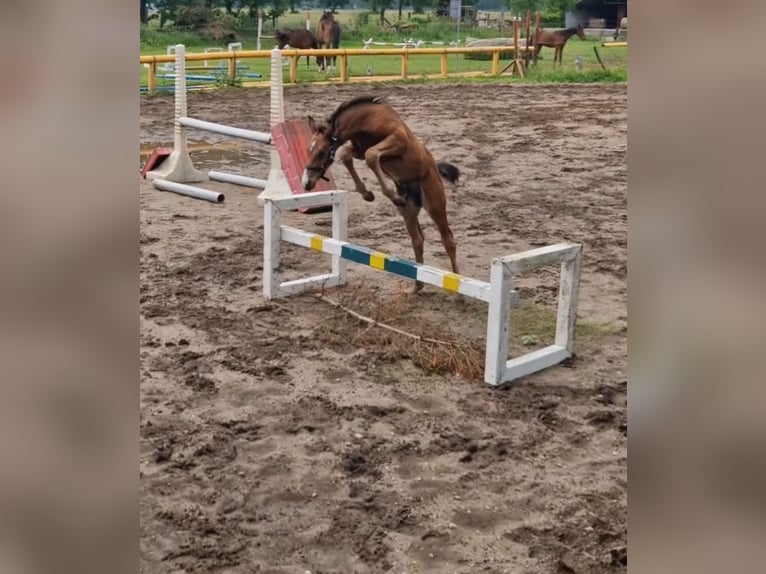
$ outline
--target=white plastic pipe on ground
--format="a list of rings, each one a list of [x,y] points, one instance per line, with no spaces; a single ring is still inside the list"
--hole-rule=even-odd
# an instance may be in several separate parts
[[[216,203],[220,203],[224,201],[224,194],[217,192],[189,185],[173,182],[161,179],[156,179],[152,181],[155,188],[162,191],[168,191],[183,195]]]
[[[266,180],[254,178],[237,174],[212,170],[207,173],[210,180],[261,189],[265,189],[267,182]]]

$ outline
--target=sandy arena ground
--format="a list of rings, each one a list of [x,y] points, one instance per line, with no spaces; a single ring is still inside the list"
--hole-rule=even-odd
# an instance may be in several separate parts
[[[407,298],[409,282],[353,265],[348,286],[325,295],[363,314],[375,316],[413,333],[460,342],[461,349],[427,347],[362,323],[313,295],[267,303],[262,299],[262,217],[255,191],[222,184],[207,185],[227,194],[221,205],[156,191],[141,179],[141,573],[176,573],[601,573],[626,572],[627,545],[627,90],[625,86],[412,85],[408,86],[293,87],[286,90],[287,117],[324,116],[345,98],[368,91],[384,94],[437,158],[455,162],[463,172],[461,187],[449,196],[449,212],[463,274],[488,280],[490,258],[561,241],[581,242],[584,247],[576,358],[502,389],[492,389],[470,374],[469,362],[483,349],[487,306],[427,286],[417,298]],[[413,258],[402,220],[377,188],[371,173],[361,163],[358,170],[377,197],[372,204],[351,196],[349,240],[406,258]],[[546,344],[558,278],[556,268],[531,274],[518,283],[525,306],[512,317],[513,351]],[[267,127],[268,91],[252,90],[189,95],[189,115],[255,130]],[[192,130],[191,141],[219,145],[191,153],[198,168],[229,170],[266,178],[268,148]],[[141,99],[141,145],[146,149],[172,144],[172,97]],[[324,256],[296,248],[282,250],[287,279],[327,269]],[[447,269],[449,264],[433,224],[423,212],[426,262]],[[290,214],[285,222],[329,236],[330,214]],[[332,170],[340,187],[351,189],[350,177],[337,165]]]

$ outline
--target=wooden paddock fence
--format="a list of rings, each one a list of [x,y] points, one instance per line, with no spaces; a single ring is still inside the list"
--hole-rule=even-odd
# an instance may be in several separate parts
[[[514,59],[527,48],[520,46],[488,46],[483,47],[415,48],[381,49],[376,48],[358,49],[285,49],[281,51],[283,58],[290,58],[289,75],[289,83],[297,83],[299,59],[305,56],[336,56],[338,60],[338,82],[350,82],[347,64],[350,58],[376,56],[400,57],[401,61],[401,70],[399,76],[381,76],[379,80],[408,79],[408,65],[410,59],[425,56],[440,56],[440,72],[432,77],[442,77],[468,75],[485,75],[486,72],[448,72],[448,56],[460,54],[492,54],[489,75],[498,77],[501,73],[500,60],[501,53],[515,52]],[[237,62],[249,59],[268,59],[271,55],[270,50],[215,52],[214,59],[227,61],[227,75],[230,82],[237,78]],[[140,56],[140,64],[147,66],[147,86],[149,94],[156,91],[158,65],[175,61],[173,54]],[[210,53],[187,53],[186,62],[211,60]],[[268,85],[268,78],[260,82],[251,83]],[[366,81],[371,78],[363,77]]]

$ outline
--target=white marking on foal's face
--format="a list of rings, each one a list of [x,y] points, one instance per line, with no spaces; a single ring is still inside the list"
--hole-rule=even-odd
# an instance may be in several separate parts
[[[305,189],[309,182],[308,172],[305,168],[304,170],[301,179],[301,184],[304,189]]]
[[[317,139],[313,138],[312,139],[309,146],[309,152],[312,154],[316,146],[316,140]]]

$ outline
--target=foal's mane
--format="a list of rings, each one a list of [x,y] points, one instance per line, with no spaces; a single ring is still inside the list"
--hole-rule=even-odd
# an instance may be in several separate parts
[[[334,125],[340,115],[350,109],[360,105],[369,104],[385,104],[385,98],[381,96],[367,95],[362,96],[358,96],[340,104],[338,107],[327,120],[327,123],[330,127]]]

